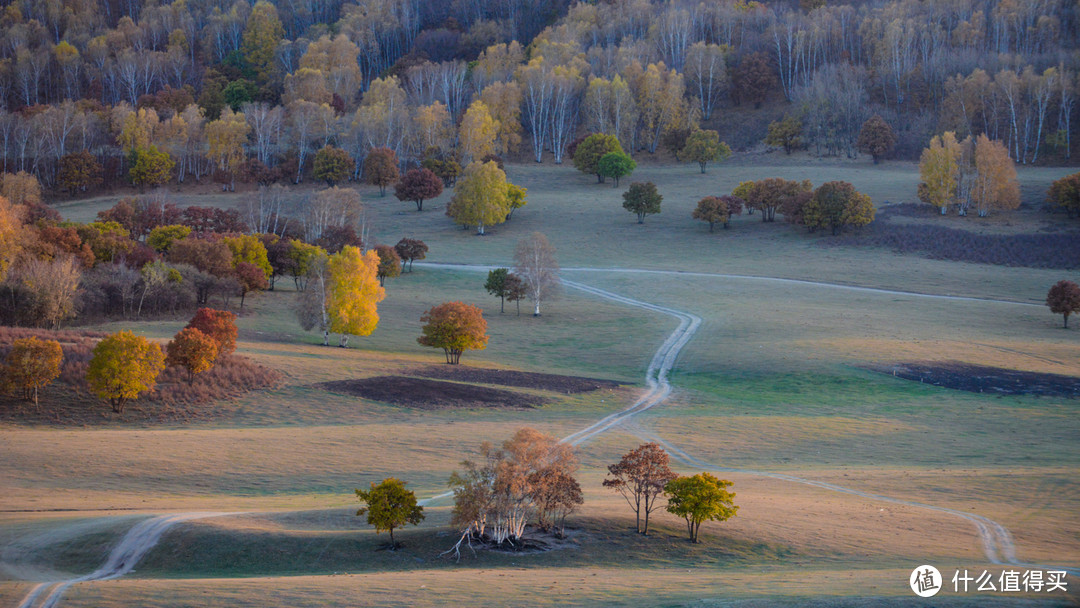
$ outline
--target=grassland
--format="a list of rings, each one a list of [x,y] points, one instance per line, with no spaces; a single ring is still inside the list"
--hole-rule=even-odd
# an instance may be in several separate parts
[[[695,166],[643,166],[633,179],[656,181],[665,197],[663,213],[640,226],[619,205],[619,190],[595,184],[569,167],[511,166],[511,179],[529,188],[529,204],[483,238],[453,226],[442,213],[445,196],[418,213],[391,197],[368,196],[370,229],[379,241],[421,237],[431,246],[430,261],[508,265],[518,237],[540,229],[555,243],[564,267],[614,267],[780,277],[1001,300],[981,302],[717,276],[566,271],[565,276],[621,294],[694,313],[705,321],[671,375],[676,391],[667,403],[581,446],[585,503],[566,548],[539,555],[482,554],[457,564],[437,557],[450,542],[446,501],[434,503],[423,526],[405,531],[406,551],[375,551],[381,539],[354,517],[352,489],[391,474],[406,479],[422,497],[443,492],[446,477],[482,440],[500,440],[525,424],[562,437],[634,401],[639,386],[561,397],[539,410],[419,411],[346,397],[313,386],[326,381],[399,373],[441,360],[441,354],[415,344],[421,312],[439,301],[462,300],[483,306],[491,337],[489,349],[464,356],[465,364],[591,376],[638,384],[653,351],[676,325],[672,319],[568,290],[538,318],[498,313],[498,301],[484,294],[479,273],[422,268],[389,283],[378,330],[348,350],[320,347],[321,337],[298,330],[289,310],[290,290],[259,295],[241,320],[240,353],[288,374],[283,388],[215,406],[213,416],[194,424],[145,426],[118,420],[96,428],[0,426],[0,547],[40,547],[37,558],[20,560],[32,571],[86,572],[99,563],[110,539],[141,514],[175,510],[224,510],[256,513],[187,524],[170,532],[131,577],[72,588],[64,606],[444,605],[450,603],[554,605],[723,605],[728,601],[882,605],[911,598],[905,579],[913,566],[930,562],[945,568],[989,568],[971,525],[950,516],[742,473],[730,473],[742,510],[732,521],[710,527],[701,547],[681,541],[681,521],[662,515],[653,539],[636,537],[624,503],[600,487],[605,465],[646,438],[657,436],[717,467],[784,473],[985,515],[1011,528],[1021,560],[1074,567],[1080,563],[1080,501],[1077,403],[1066,399],[965,393],[922,385],[864,369],[864,365],[906,361],[956,361],[1080,376],[1080,339],[1038,304],[1061,272],[936,261],[879,250],[820,247],[820,238],[744,216],[729,231],[712,234],[688,216],[697,199],[757,176],[849,180],[879,201],[910,201],[916,178],[912,165],[820,162],[796,165],[766,157],[732,162],[699,175]],[[1056,231],[1034,210],[994,218],[948,218],[977,230]],[[0,602],[15,605],[27,587],[18,572],[0,572]],[[1061,170],[1024,169],[1020,175],[1028,202]],[[180,323],[144,323],[133,328],[161,340],[178,330]],[[112,202],[101,198],[62,209],[83,220]],[[204,193],[181,202],[233,205],[242,197]],[[988,595],[945,599],[944,603],[979,605]],[[74,514],[55,509],[106,510]]]

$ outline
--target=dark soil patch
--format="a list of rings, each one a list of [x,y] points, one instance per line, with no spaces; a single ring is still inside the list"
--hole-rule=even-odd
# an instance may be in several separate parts
[[[910,380],[947,388],[971,392],[1007,395],[1022,395],[1080,397],[1080,378],[1071,376],[1023,371],[957,362],[907,362],[888,365],[870,366],[871,370]]]
[[[39,407],[0,392],[0,422],[83,426],[123,422],[146,423],[206,421],[216,419],[224,412],[221,402],[237,398],[249,392],[279,385],[284,376],[276,370],[259,365],[242,356],[232,355],[224,357],[210,370],[198,375],[189,385],[186,372],[177,367],[168,367],[158,376],[156,389],[128,403],[123,414],[114,414],[108,404],[91,393],[84,377],[96,342],[107,334],[100,332],[65,330],[57,332],[18,328],[1,328],[0,333],[0,362],[6,357],[14,340],[31,336],[59,341],[64,351],[60,377],[43,390]]]
[[[446,365],[421,368],[411,371],[411,374],[424,377],[475,383],[500,385],[573,394],[588,392],[608,388],[617,388],[620,384],[612,381],[583,377],[495,369],[463,367],[459,365]]]
[[[379,376],[362,379],[327,382],[316,385],[321,388],[390,404],[429,410],[456,408],[532,408],[544,405],[545,400],[539,397],[511,391],[458,383],[399,376]]]

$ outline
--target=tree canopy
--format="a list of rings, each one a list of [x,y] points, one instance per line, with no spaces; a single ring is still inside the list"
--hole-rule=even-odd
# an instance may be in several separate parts
[[[669,467],[669,455],[658,443],[646,443],[625,454],[619,462],[608,466],[610,476],[603,481],[603,486],[612,489],[621,494],[634,511],[637,518],[637,533],[648,534],[649,518],[651,513],[658,508],[656,501],[668,483],[678,476]]]
[[[633,182],[623,196],[623,207],[637,216],[638,224],[643,224],[646,215],[660,213],[662,198],[653,182]]]
[[[443,181],[429,169],[422,167],[418,169],[410,169],[395,186],[395,197],[401,201],[413,201],[417,207],[417,211],[422,211],[423,201],[435,198],[442,194],[444,187]]]
[[[477,234],[484,235],[485,227],[505,222],[511,210],[509,205],[508,186],[505,173],[492,161],[482,163],[474,161],[467,166],[463,175],[459,178],[452,198],[446,209],[446,214],[459,224],[477,226]]]
[[[158,376],[165,366],[165,356],[158,344],[125,330],[104,338],[94,347],[86,374],[86,379],[92,391],[101,398],[109,401],[114,412],[122,413],[127,402],[146,392],[153,391]]]
[[[1046,298],[1046,304],[1052,313],[1063,315],[1063,327],[1067,329],[1069,316],[1073,313],[1080,312],[1080,286],[1074,282],[1066,280],[1061,280],[1051,287]]]
[[[732,152],[729,146],[725,143],[720,141],[718,132],[711,130],[696,130],[688,136],[685,146],[678,152],[678,158],[685,162],[695,162],[699,164],[701,174],[705,173],[707,163],[711,161],[720,162],[730,157]]]
[[[32,336],[27,338],[16,339],[6,357],[5,364],[0,370],[0,386],[6,385],[12,389],[22,393],[23,399],[38,405],[41,390],[60,376],[63,353],[60,343],[55,340],[43,340]]]
[[[421,318],[422,326],[422,336],[417,339],[419,344],[435,348],[443,348],[447,364],[458,364],[462,353],[466,350],[484,350],[489,338],[486,334],[487,325],[480,308],[460,302],[448,302],[436,306],[425,312]]]
[[[594,133],[585,138],[576,148],[573,155],[573,161],[574,167],[583,173],[596,175],[599,183],[603,183],[607,175],[600,169],[600,160],[608,154],[613,153],[625,154],[617,136],[600,133]]]
[[[699,543],[699,532],[701,524],[705,521],[725,521],[735,516],[738,508],[733,502],[736,494],[727,490],[734,482],[719,479],[707,472],[703,472],[690,477],[679,477],[668,482],[664,489],[669,501],[667,508],[668,512],[685,519],[689,538],[692,543]]]
[[[372,482],[369,490],[355,489],[358,500],[367,504],[356,512],[357,517],[367,515],[367,523],[375,527],[377,533],[383,531],[389,531],[391,548],[399,547],[394,538],[394,530],[403,527],[408,524],[417,525],[425,519],[422,506],[419,506],[414,492],[405,488],[407,482],[390,477],[377,484]]]

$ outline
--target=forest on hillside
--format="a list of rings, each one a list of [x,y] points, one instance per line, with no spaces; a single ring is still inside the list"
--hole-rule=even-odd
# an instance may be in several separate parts
[[[787,115],[799,129],[799,143],[822,155],[854,155],[860,126],[877,113],[897,132],[895,155],[914,159],[934,134],[980,135],[1003,142],[1016,163],[1069,162],[1076,104],[1078,8],[1065,0],[900,0],[865,2],[648,1],[454,0],[448,3],[413,0],[173,0],[15,0],[0,11],[0,160],[3,172],[27,171],[49,189],[75,194],[127,180],[144,186],[213,176],[222,181],[300,181],[310,174],[314,152],[331,145],[347,153],[352,178],[358,178],[372,148],[390,148],[403,165],[429,160],[453,165],[492,154],[561,162],[572,142],[593,131],[616,135],[630,154],[678,149],[694,129],[718,125],[724,113]],[[744,118],[742,127],[716,126],[724,139],[745,147],[765,137],[763,125]]]

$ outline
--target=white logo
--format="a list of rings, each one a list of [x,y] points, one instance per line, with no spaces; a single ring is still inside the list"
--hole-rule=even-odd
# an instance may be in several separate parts
[[[913,592],[920,597],[931,597],[935,595],[940,591],[943,581],[941,574],[936,568],[930,565],[922,565],[913,570],[909,579],[909,584]]]

